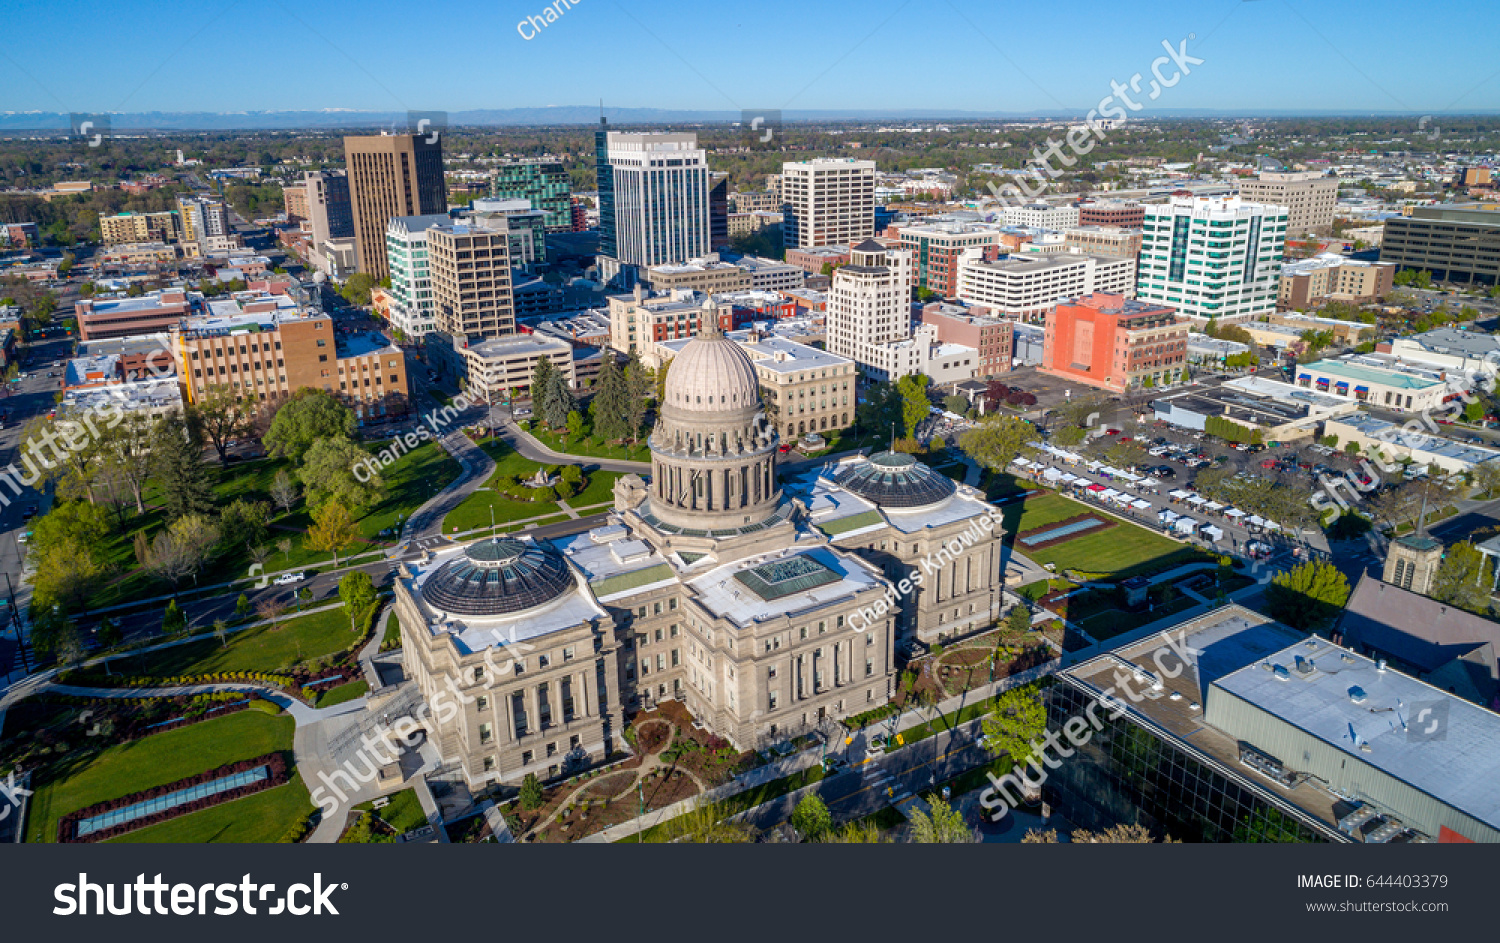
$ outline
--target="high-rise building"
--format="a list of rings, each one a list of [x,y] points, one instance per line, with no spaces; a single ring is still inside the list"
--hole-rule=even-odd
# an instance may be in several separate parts
[[[1288,210],[1287,231],[1295,237],[1311,232],[1325,233],[1332,230],[1340,178],[1317,171],[1293,172],[1268,172],[1254,179],[1246,179],[1240,183],[1239,194],[1244,200],[1284,207]]]
[[[486,226],[486,221],[503,217],[507,222],[511,240],[510,259],[512,267],[519,269],[529,269],[534,266],[544,264],[548,261],[546,239],[546,214],[524,199],[480,199],[471,204],[471,217]]]
[[[1186,359],[1187,323],[1178,320],[1171,308],[1109,294],[1095,293],[1058,305],[1047,317],[1041,372],[1117,393],[1140,387],[1163,387],[1180,381]]]
[[[728,196],[729,174],[720,172],[709,172],[709,201],[710,245],[713,252],[728,246],[730,242],[729,219],[729,200]]]
[[[912,276],[910,251],[903,249],[890,249],[871,239],[850,248],[850,262],[834,271],[827,306],[827,350],[867,367],[883,363],[872,349],[878,345],[909,338],[911,334],[911,302]]]
[[[419,339],[436,329],[433,293],[429,272],[427,233],[433,227],[447,224],[451,221],[445,213],[423,216],[393,218],[387,226],[387,255],[391,281],[390,296],[390,318],[392,326],[410,339]]]
[[[958,277],[959,261],[965,250],[975,248],[981,249],[984,258],[993,259],[1000,253],[1000,232],[993,226],[981,223],[955,222],[938,222],[893,228],[886,233],[898,232],[902,247],[912,250],[915,284],[945,297],[955,297],[958,291]]]
[[[227,206],[219,199],[190,195],[177,197],[178,217],[183,244],[195,243],[200,254],[204,255],[227,252],[230,248],[239,248],[243,242],[230,224]]]
[[[386,255],[386,228],[390,219],[402,216],[417,216],[444,213],[447,209],[440,138],[430,139],[424,135],[345,136],[346,170],[351,203],[358,269],[380,281],[390,275]]]
[[[510,235],[508,221],[503,217],[434,226],[427,230],[428,262],[433,295],[435,328],[449,335],[464,334],[478,339],[515,334],[515,322],[510,254]]]
[[[288,221],[294,223],[308,218],[307,189],[306,184],[294,184],[283,187],[283,192],[285,211]]]
[[[876,163],[872,160],[820,158],[808,161],[784,163],[780,182],[784,215],[783,238],[785,247],[802,249],[833,244],[853,245],[875,236],[874,199]]]
[[[1500,211],[1472,206],[1443,205],[1413,207],[1410,216],[1391,217],[1385,221],[1380,258],[1404,268],[1429,270],[1434,279],[1500,284]]]
[[[139,213],[127,212],[109,216],[100,216],[99,220],[102,242],[106,245],[113,245],[151,242],[176,243],[181,236],[178,214],[170,211],[150,213]]]
[[[1147,206],[1135,295],[1140,299],[1168,305],[1201,324],[1213,318],[1223,323],[1251,320],[1275,311],[1280,269],[1288,227],[1287,207],[1246,202],[1238,196],[1216,197],[1172,197],[1168,203]]]
[[[709,194],[706,152],[699,147],[694,133],[616,133],[603,128],[596,133],[601,228],[600,253],[601,276],[606,280],[629,285],[640,268],[703,257],[710,251]]]
[[[352,206],[347,173],[340,170],[306,172],[304,179],[306,191],[306,207],[312,235],[312,244],[319,248],[330,239],[351,237],[355,235]]]
[[[544,224],[548,232],[572,232],[571,180],[563,164],[556,161],[524,160],[504,163],[497,168],[491,187],[491,196],[496,199],[529,201],[531,207],[544,213]]]
[[[1135,258],[1116,258],[1063,251],[1054,253],[1023,253],[992,261],[985,260],[979,248],[969,248],[959,260],[957,297],[967,303],[985,307],[993,314],[1025,322],[1040,322],[1064,299],[1100,292],[1132,297],[1136,278]]]

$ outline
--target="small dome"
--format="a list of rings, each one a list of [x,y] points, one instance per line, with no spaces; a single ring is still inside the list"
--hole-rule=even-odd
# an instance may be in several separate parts
[[[868,461],[848,464],[836,472],[835,480],[838,485],[881,507],[898,508],[915,508],[937,503],[953,495],[956,490],[955,482],[921,463],[908,453],[882,452],[870,457]]]
[[[499,537],[469,545],[463,556],[445,563],[425,581],[422,590],[423,598],[435,608],[449,614],[468,616],[495,616],[509,614],[540,606],[560,597],[574,587],[574,576],[560,555],[539,545],[505,537]]]
[[[735,411],[760,405],[758,376],[750,357],[734,342],[715,332],[695,337],[671,362],[665,386],[665,404],[689,412],[712,412]]]

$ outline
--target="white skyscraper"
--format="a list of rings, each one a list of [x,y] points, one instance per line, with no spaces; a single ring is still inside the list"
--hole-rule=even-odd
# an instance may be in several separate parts
[[[781,179],[784,219],[783,226],[784,246],[789,249],[835,245],[853,245],[874,236],[875,179],[876,163],[870,160],[820,158],[808,161],[784,163]]]
[[[639,133],[600,131],[604,145],[600,169],[605,172],[599,188],[602,230],[600,252],[601,276],[611,280],[624,267],[648,268],[659,264],[680,263],[706,255],[710,250],[709,187],[706,154],[692,133]]]
[[[433,294],[428,268],[427,233],[432,227],[451,223],[446,213],[429,215],[394,218],[388,223],[386,237],[391,284],[391,321],[393,326],[409,338],[417,339],[436,329]]]
[[[888,342],[908,339],[911,335],[912,268],[910,251],[902,249],[888,249],[872,239],[851,247],[849,263],[835,270],[827,297],[827,348],[832,353],[852,359],[866,368],[882,365],[886,359],[876,353],[875,348]]]
[[[1246,202],[1239,197],[1186,197],[1174,197],[1166,204],[1146,205],[1137,284],[1137,298],[1176,307],[1180,314],[1201,324],[1212,318],[1226,323],[1248,320],[1275,311],[1289,214],[1287,207]]]

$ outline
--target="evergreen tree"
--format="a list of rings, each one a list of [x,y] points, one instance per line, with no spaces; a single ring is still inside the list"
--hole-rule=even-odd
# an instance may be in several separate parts
[[[152,472],[157,481],[169,518],[176,519],[188,514],[211,512],[215,504],[209,470],[202,460],[203,443],[200,434],[179,412],[162,417],[153,431],[151,453]]]
[[[595,431],[606,441],[622,440],[629,435],[628,416],[628,397],[626,380],[612,356],[606,356],[601,368],[591,409],[593,416]]]
[[[546,417],[551,410],[549,399],[553,391],[552,376],[556,369],[549,358],[543,357],[538,360],[532,376],[530,390],[534,415],[542,422],[546,422]]]
[[[653,383],[651,375],[640,361],[638,354],[632,351],[625,370],[626,400],[627,413],[626,418],[632,440],[638,439],[642,432]]]
[[[552,369],[549,382],[551,390],[547,397],[547,407],[546,420],[549,426],[555,429],[565,428],[569,415],[576,411],[577,406],[575,398],[566,375],[560,371]]]

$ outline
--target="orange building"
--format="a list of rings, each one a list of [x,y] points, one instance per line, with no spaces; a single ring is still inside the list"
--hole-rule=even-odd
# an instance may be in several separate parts
[[[1158,387],[1172,385],[1180,380],[1186,358],[1187,322],[1178,319],[1173,308],[1111,294],[1094,293],[1069,302],[1060,302],[1046,320],[1041,372],[1116,392],[1141,386]]]

